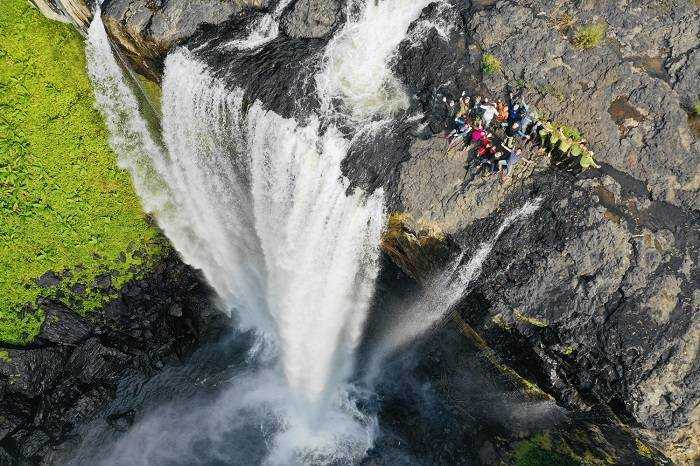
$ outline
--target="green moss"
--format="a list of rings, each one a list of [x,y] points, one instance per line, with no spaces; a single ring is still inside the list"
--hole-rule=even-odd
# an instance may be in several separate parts
[[[693,111],[695,115],[696,116],[700,116],[700,100],[699,100],[695,102],[693,107]]]
[[[157,231],[149,226],[131,186],[128,174],[117,167],[115,156],[107,144],[108,134],[101,117],[94,107],[94,97],[86,71],[82,40],[72,27],[47,20],[25,0],[4,0],[0,13],[0,297],[0,343],[25,344],[38,334],[44,315],[31,306],[38,296],[61,296],[85,312],[95,308],[111,298],[111,294],[98,292],[91,287],[96,276],[110,272],[116,288],[145,270],[161,252],[162,244]],[[35,280],[50,269],[64,276],[59,286],[49,289],[39,287]],[[74,295],[70,290],[75,283],[83,283],[87,290],[82,296]]]
[[[562,353],[567,356],[570,356],[575,350],[576,349],[572,346],[567,346],[563,349]]]
[[[496,315],[492,317],[492,322],[500,328],[505,331],[510,331],[511,329],[510,325],[507,323],[501,314]]]
[[[7,363],[11,362],[12,360],[12,359],[9,354],[6,350],[1,350],[0,348],[0,360],[4,361]]]
[[[597,46],[605,38],[607,31],[607,24],[603,23],[596,23],[584,26],[583,26],[578,29],[574,37],[574,44],[581,49],[589,49]]]
[[[548,326],[549,324],[547,320],[535,318],[535,317],[528,316],[524,314],[517,310],[513,312],[517,320],[534,326],[543,328]]]
[[[161,109],[162,105],[162,90],[160,86],[152,81],[149,80],[138,74],[134,74],[140,89],[145,96],[149,104],[158,117],[162,117]]]
[[[502,70],[502,63],[498,58],[491,54],[486,53],[482,58],[481,68],[484,75],[489,76],[499,72]]]
[[[552,450],[552,445],[551,440],[547,434],[541,434],[525,441],[519,442],[513,452],[513,463],[517,466],[572,466],[580,464],[572,458],[561,454]]]
[[[641,455],[648,458],[652,458],[653,456],[651,448],[637,438],[635,438],[635,443],[637,448],[637,452]]]

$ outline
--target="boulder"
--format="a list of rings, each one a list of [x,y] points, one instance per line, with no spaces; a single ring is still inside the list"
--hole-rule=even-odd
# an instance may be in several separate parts
[[[283,32],[288,36],[292,38],[319,38],[330,35],[342,20],[342,6],[340,0],[296,0],[283,17],[280,24]]]
[[[92,333],[92,327],[84,318],[78,315],[59,302],[49,301],[42,306],[45,318],[40,331],[39,337],[47,341],[63,345],[75,345],[85,340]]]

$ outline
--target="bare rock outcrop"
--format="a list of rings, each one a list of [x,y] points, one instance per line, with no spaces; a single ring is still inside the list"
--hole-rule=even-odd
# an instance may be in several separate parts
[[[192,36],[198,28],[206,24],[220,24],[247,7],[262,7],[261,1],[211,0],[105,0],[102,6],[102,17],[108,34],[120,51],[124,53],[133,67],[140,73],[156,82],[160,81],[164,59],[170,49]]]
[[[337,25],[341,22],[342,14],[341,7],[343,6],[339,0],[297,0],[282,19],[281,26],[286,35],[292,38],[320,38],[328,35],[332,33]]]

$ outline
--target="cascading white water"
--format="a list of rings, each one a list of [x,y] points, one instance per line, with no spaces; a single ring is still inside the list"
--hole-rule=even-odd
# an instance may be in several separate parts
[[[382,362],[395,351],[442,323],[456,304],[468,290],[470,285],[480,276],[483,264],[500,237],[514,222],[528,217],[539,209],[542,199],[538,198],[526,202],[523,206],[506,217],[502,222],[499,228],[489,240],[481,244],[477,250],[464,265],[464,256],[459,256],[448,265],[445,271],[425,284],[423,296],[412,303],[391,321],[391,328],[383,335],[379,335],[377,346],[372,352],[365,377],[366,382],[371,384]]]
[[[202,271],[225,305],[223,310],[238,309],[244,326],[269,330],[264,299],[264,273],[259,245],[255,237],[253,214],[243,168],[227,158],[226,147],[234,143],[235,133],[227,127],[238,124],[241,94],[226,92],[222,85],[203,74],[203,66],[193,62],[181,79],[191,79],[179,89],[164,88],[163,110],[166,115],[178,114],[190,123],[185,127],[179,127],[180,118],[164,118],[164,138],[170,150],[166,150],[151,133],[139,109],[139,103],[125,80],[121,69],[114,58],[103,24],[97,14],[89,30],[89,40],[86,49],[89,73],[93,82],[98,103],[106,118],[111,131],[111,142],[118,156],[120,165],[131,172],[133,182],[146,210],[155,214],[161,228],[171,240],[185,261]],[[200,92],[194,95],[190,86],[196,83]]]
[[[316,78],[323,108],[320,116],[309,116],[303,125],[263,108],[257,101],[243,111],[243,90],[227,87],[184,48],[167,56],[162,91],[162,142],[151,134],[139,111],[139,104],[115,60],[98,11],[89,32],[88,65],[100,107],[106,117],[121,166],[129,169],[145,208],[154,213],[161,227],[186,262],[201,270],[220,298],[224,310],[235,310],[243,327],[256,328],[275,347],[286,392],[280,395],[278,385],[269,401],[282,418],[282,433],[275,442],[282,450],[270,454],[279,462],[288,461],[287,450],[308,448],[330,459],[360,454],[369,447],[371,423],[352,409],[344,386],[353,369],[355,349],[361,336],[377,272],[378,244],[384,215],[381,189],[372,195],[346,194],[347,186],[339,167],[350,145],[332,125],[318,130],[332,99],[340,98],[351,118],[368,126],[376,115],[386,119],[408,102],[403,87],[387,66],[407,30],[430,0],[369,0],[328,45],[322,70]],[[329,453],[328,444],[340,442],[350,454]],[[254,36],[238,48],[254,48],[261,44]],[[270,35],[261,30],[266,42]]]
[[[279,36],[279,21],[280,17],[292,0],[281,0],[272,12],[264,14],[263,16],[253,22],[248,36],[243,39],[236,39],[225,43],[221,47],[226,49],[252,50],[267,44]]]
[[[388,65],[396,52],[399,44],[405,37],[410,24],[417,19],[421,12],[432,0],[367,0],[362,8],[357,8],[361,0],[349,0],[347,7],[348,20],[341,30],[330,40],[324,55],[324,70],[316,76],[316,83],[324,112],[332,111],[333,99],[339,98],[343,104],[342,111],[353,120],[363,123],[376,116],[387,117],[397,111],[408,107],[408,100],[403,84],[391,71]]]
[[[117,64],[113,61],[102,23],[95,21],[90,29],[89,69],[113,133],[113,142],[125,166],[130,169],[145,206],[156,214],[160,225],[187,262],[202,270],[227,308],[236,308],[245,325],[254,325],[259,331],[276,333],[284,369],[291,387],[310,399],[319,398],[331,382],[340,382],[350,369],[353,350],[359,338],[376,274],[377,247],[382,221],[382,196],[380,191],[364,200],[359,193],[346,197],[339,165],[347,150],[347,142],[331,128],[319,137],[317,121],[302,127],[254,104],[244,121],[240,113],[242,91],[230,91],[207,73],[203,65],[182,50],[168,56],[163,86],[163,133],[167,151],[157,146],[138,112],[138,102],[123,81]]]

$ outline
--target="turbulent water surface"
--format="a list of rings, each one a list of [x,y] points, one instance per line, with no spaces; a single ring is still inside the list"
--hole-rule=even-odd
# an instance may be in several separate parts
[[[161,380],[147,382],[145,395],[135,395],[127,385],[122,385],[117,405],[135,396],[151,407],[128,433],[113,438],[102,426],[94,425],[72,461],[76,464],[244,464],[265,462],[271,464],[357,462],[367,453],[377,433],[377,418],[367,406],[367,394],[350,384],[378,270],[378,245],[384,217],[382,192],[350,192],[339,168],[351,144],[334,125],[338,117],[352,121],[356,129],[390,119],[409,104],[405,89],[389,68],[397,47],[429,1],[389,0],[348,5],[348,21],[327,45],[316,81],[321,110],[300,121],[283,117],[255,102],[244,106],[244,90],[235,83],[221,81],[184,47],[167,56],[163,83],[162,134],[155,134],[140,112],[139,100],[115,59],[98,14],[89,31],[88,64],[100,106],[107,119],[121,166],[130,170],[138,194],[187,263],[201,270],[217,294],[221,309],[238,319],[242,342],[201,350],[199,366],[221,357],[231,359],[231,365],[209,370],[187,366],[179,371],[209,390],[184,392],[169,404],[147,387],[170,386]],[[514,221],[535,211],[537,204],[529,204],[505,221],[499,233],[466,264],[455,263],[451,281],[434,288],[444,305],[422,302],[383,339],[373,363],[377,368],[385,356],[436,324],[474,278],[498,235]],[[227,44],[233,54],[238,49],[252,50],[276,38],[282,5],[256,23],[248,38]],[[107,442],[109,446],[98,455],[90,442]],[[433,313],[420,314],[427,306]]]

